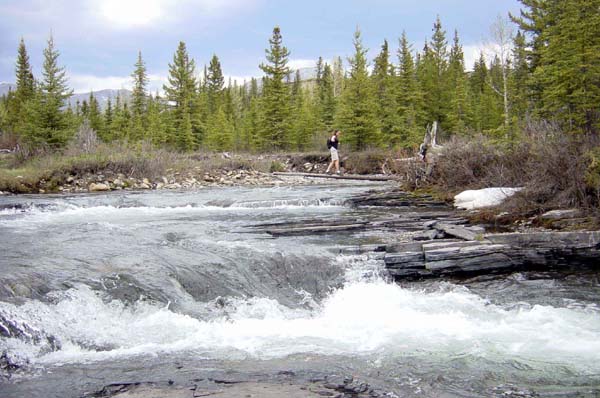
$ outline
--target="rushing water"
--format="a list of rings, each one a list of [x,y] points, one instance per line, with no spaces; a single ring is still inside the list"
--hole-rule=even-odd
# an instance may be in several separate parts
[[[117,380],[188,378],[187,370],[275,374],[279,371],[354,374],[400,396],[600,396],[600,284],[597,272],[589,271],[574,275],[521,273],[500,277],[449,282],[433,281],[398,285],[387,280],[377,255],[340,255],[339,247],[402,239],[401,230],[273,238],[253,227],[260,224],[321,219],[363,219],[403,209],[354,209],[344,206],[344,198],[383,185],[347,184],[294,187],[209,189],[196,192],[113,193],[106,195],[11,197],[0,198],[0,337],[0,350],[8,361],[22,368],[0,379],[0,396],[80,396]]]

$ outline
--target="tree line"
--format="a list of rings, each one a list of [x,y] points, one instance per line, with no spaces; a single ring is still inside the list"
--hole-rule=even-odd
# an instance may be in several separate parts
[[[405,33],[400,36],[396,51],[384,40],[378,54],[370,64],[358,28],[354,35],[354,53],[344,62],[339,56],[329,63],[320,58],[316,64],[316,77],[303,82],[298,70],[294,74],[288,65],[290,52],[284,45],[280,27],[274,28],[261,69],[265,76],[240,85],[235,82],[226,84],[219,59],[215,54],[201,72],[181,41],[169,66],[169,75],[162,95],[149,93],[147,69],[140,51],[132,74],[133,88],[130,100],[119,98],[102,110],[92,92],[87,101],[72,107],[66,103],[73,91],[68,88],[65,68],[58,64],[59,53],[51,36],[45,50],[41,78],[34,78],[24,40],[19,43],[16,65],[16,89],[0,100],[0,130],[17,135],[24,144],[32,148],[60,149],[66,145],[82,122],[86,119],[102,141],[150,142],[156,146],[188,151],[203,148],[220,151],[231,150],[261,152],[322,149],[326,132],[335,127],[344,131],[344,143],[354,150],[373,148],[414,148],[421,142],[426,126],[436,120],[446,135],[466,135],[483,134],[498,140],[517,141],[522,124],[532,118],[553,120],[568,132],[598,133],[600,118],[600,0],[520,0],[523,6],[519,15],[511,15],[512,22],[499,20],[493,25],[494,53],[490,56],[482,53],[470,71],[466,69],[462,45],[457,31],[449,38],[439,18],[433,24],[432,35],[419,52],[414,50]],[[513,25],[519,30],[512,35]]]

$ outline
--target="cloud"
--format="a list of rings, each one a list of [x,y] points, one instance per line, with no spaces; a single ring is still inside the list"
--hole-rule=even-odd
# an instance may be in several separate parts
[[[90,0],[91,17],[100,17],[102,23],[108,23],[108,28],[122,30],[128,29],[151,28],[168,26],[194,15],[203,19],[220,17],[230,15],[236,11],[252,5],[257,0],[104,0],[100,2]]]
[[[105,89],[131,89],[133,81],[131,76],[99,76],[88,74],[71,74],[69,78],[70,87],[73,89],[75,93],[86,93],[92,91],[99,91]],[[148,74],[148,91],[152,93],[157,91],[162,92],[162,86],[167,80],[166,75],[160,74]]]
[[[305,68],[312,68],[316,67],[316,63],[317,61],[313,59],[290,59],[288,63],[288,67],[289,67],[293,70],[295,70]]]
[[[473,70],[473,67],[476,61],[478,61],[481,53],[483,49],[483,44],[472,44],[470,45],[463,45],[463,49],[465,65],[465,69],[468,71]]]
[[[166,1],[156,0],[104,0],[97,4],[99,15],[107,21],[111,26],[119,28],[136,28],[146,26],[152,24],[164,14]]]

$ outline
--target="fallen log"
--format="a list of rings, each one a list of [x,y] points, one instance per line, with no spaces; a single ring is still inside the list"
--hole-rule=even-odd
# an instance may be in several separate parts
[[[345,175],[329,174],[308,173],[292,172],[274,172],[271,174],[278,176],[294,176],[299,177],[320,178],[324,178],[346,180],[354,180],[377,181],[395,181],[400,180],[396,177],[388,176],[366,175],[351,175],[343,174]]]

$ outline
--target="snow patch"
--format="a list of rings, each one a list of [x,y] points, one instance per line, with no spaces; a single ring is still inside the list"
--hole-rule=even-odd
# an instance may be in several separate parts
[[[506,199],[522,189],[523,188],[505,188],[498,187],[494,188],[488,188],[477,190],[470,190],[464,191],[454,197],[454,206],[461,209],[469,210],[498,205]]]

